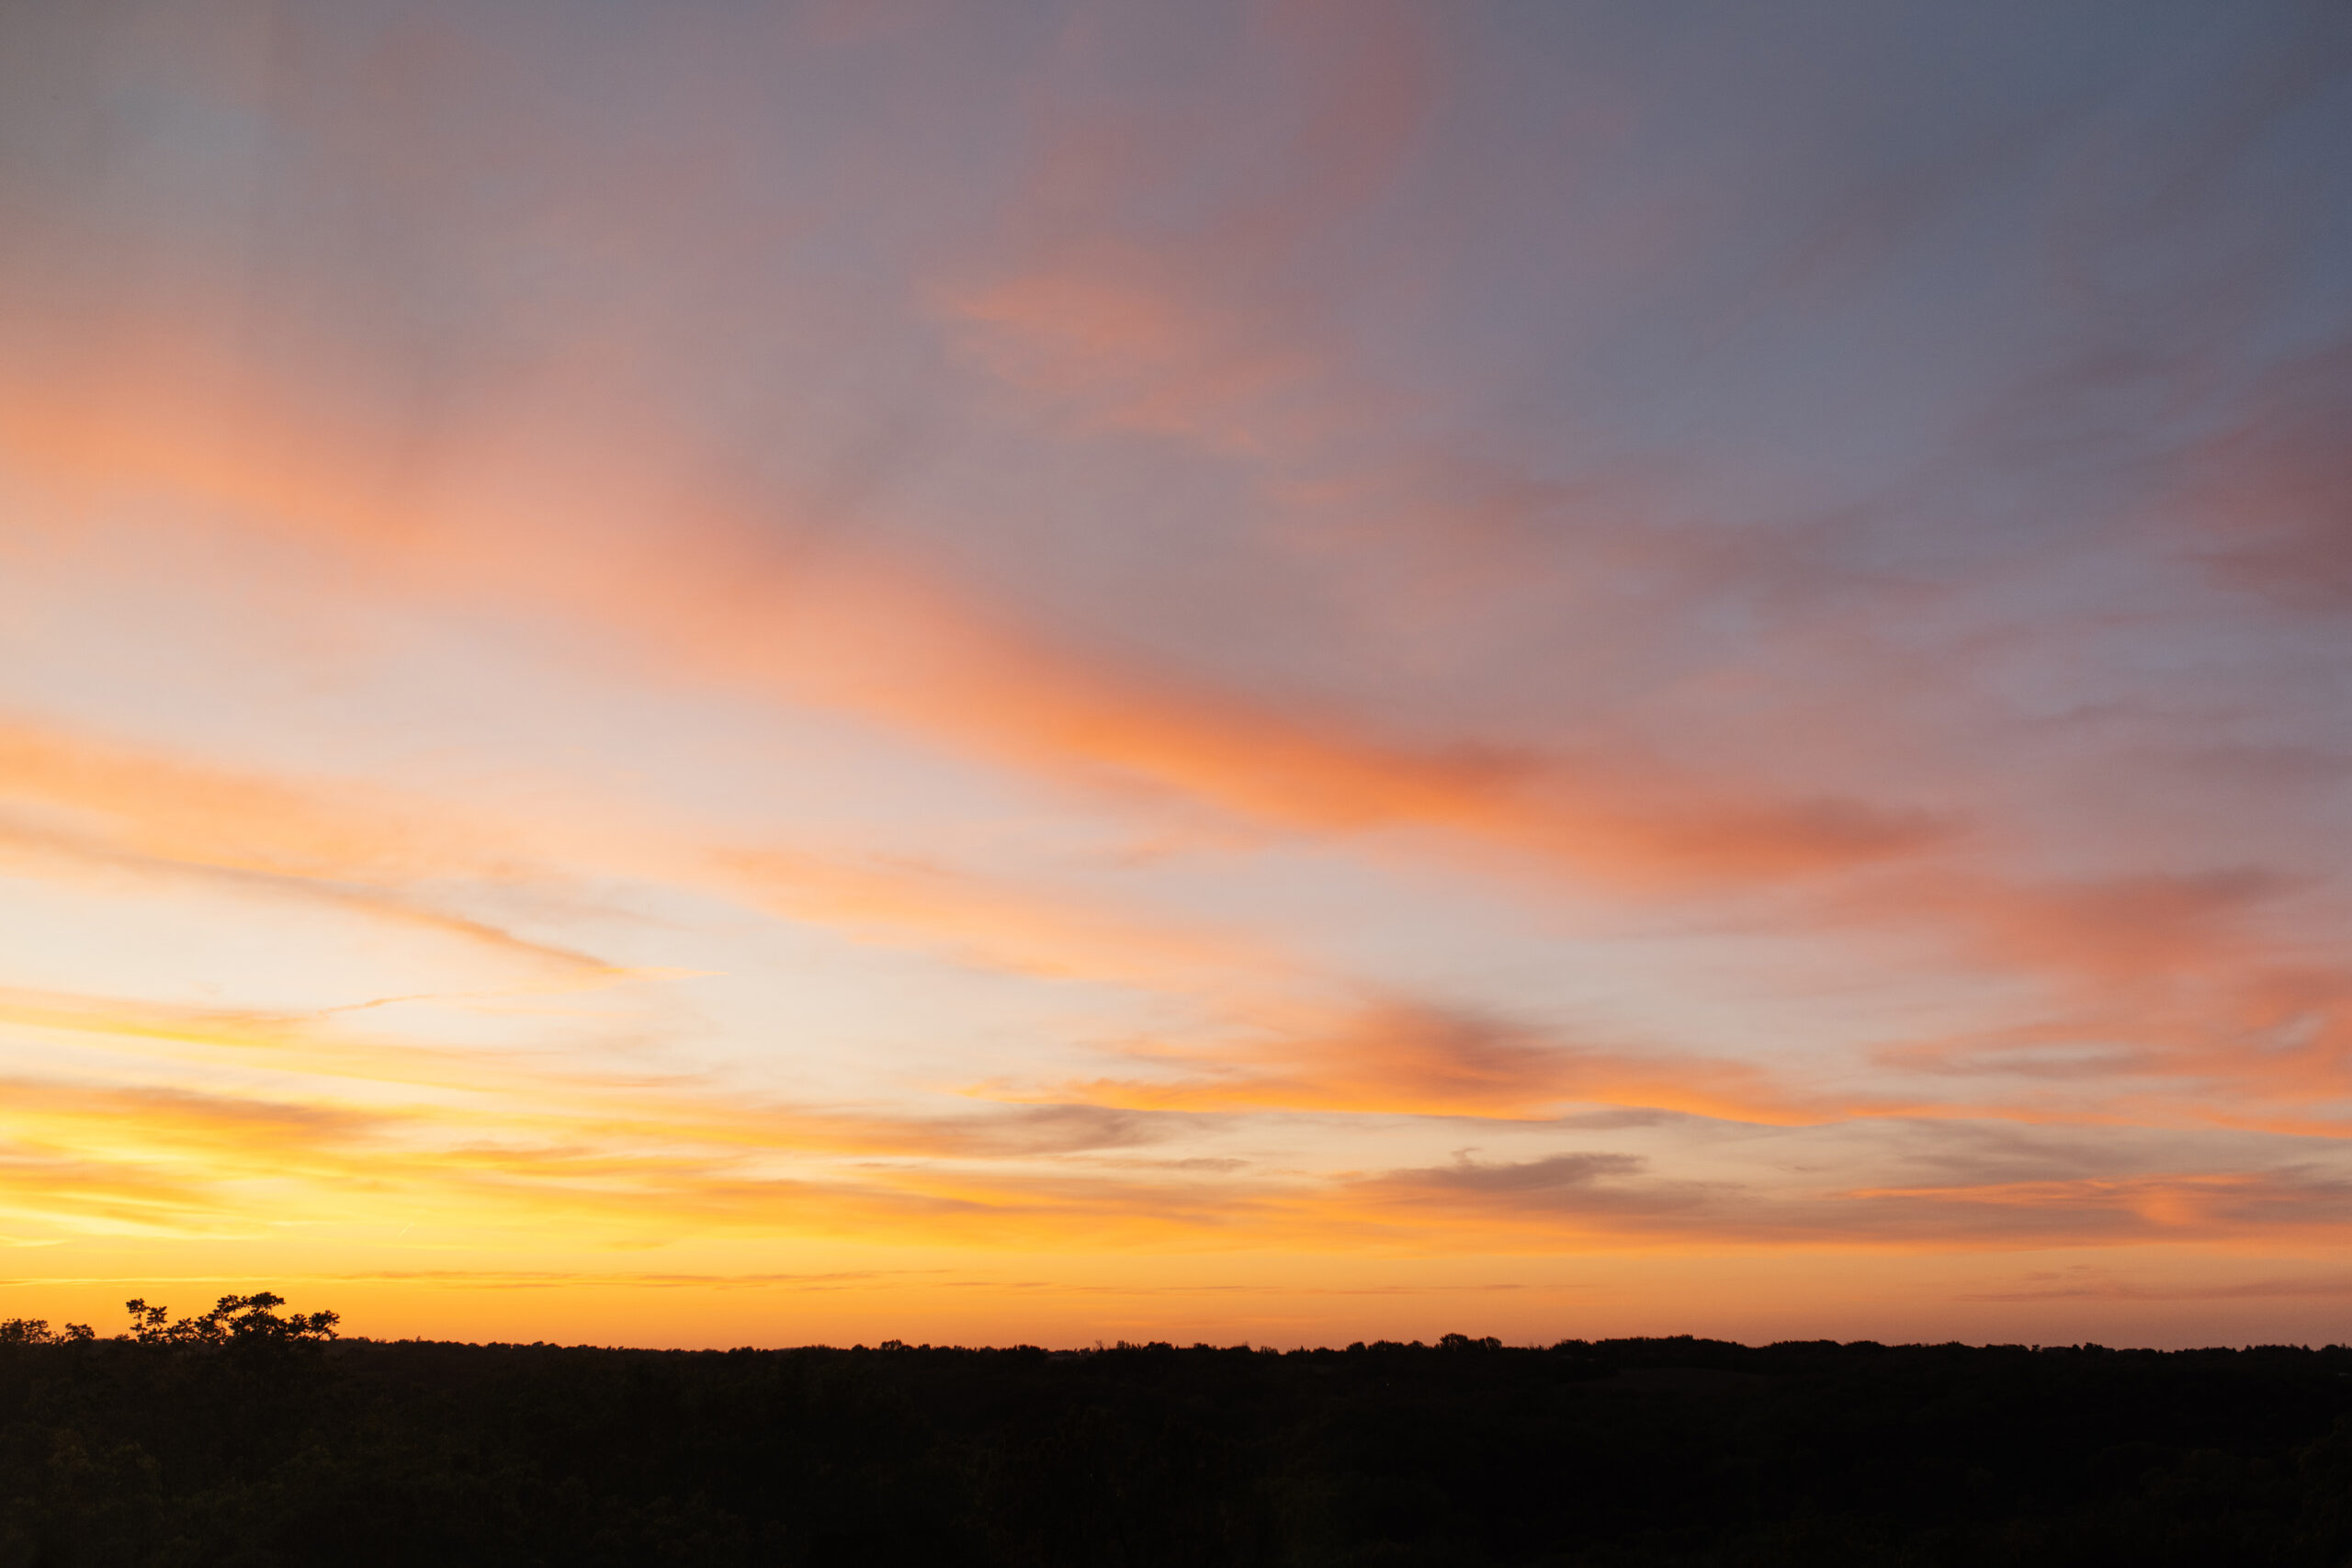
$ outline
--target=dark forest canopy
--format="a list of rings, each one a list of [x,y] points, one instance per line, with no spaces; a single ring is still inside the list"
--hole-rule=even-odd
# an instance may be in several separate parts
[[[1515,1348],[1476,1337],[1302,1351],[1133,1344],[1087,1352],[903,1347],[696,1352],[338,1339],[334,1313],[289,1314],[266,1292],[180,1319],[137,1301],[123,1336],[17,1320],[0,1327],[0,1564],[540,1563],[1467,1564],[2338,1564],[2352,1551],[2352,1348],[2184,1350],[1625,1339]]]

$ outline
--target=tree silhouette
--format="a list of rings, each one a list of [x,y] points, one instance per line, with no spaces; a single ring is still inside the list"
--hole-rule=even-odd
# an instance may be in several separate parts
[[[0,1322],[0,1345],[40,1345],[71,1343],[92,1340],[96,1332],[87,1325],[68,1323],[62,1331],[51,1332],[46,1319],[10,1318]]]
[[[248,1296],[224,1294],[208,1313],[168,1322],[168,1308],[134,1298],[124,1303],[132,1322],[128,1337],[139,1343],[184,1346],[278,1345],[335,1339],[339,1314],[330,1310],[280,1316],[277,1309],[286,1304],[284,1298],[266,1291]]]

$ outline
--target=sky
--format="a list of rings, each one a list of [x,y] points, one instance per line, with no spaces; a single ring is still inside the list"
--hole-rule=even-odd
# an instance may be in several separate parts
[[[127,4],[0,0],[0,1313],[116,1325],[128,1295],[188,1307],[266,1285],[366,1335],[643,1344],[1249,1342],[1634,1335],[2176,1345],[2352,1339],[2352,11],[2336,3],[1601,4]]]

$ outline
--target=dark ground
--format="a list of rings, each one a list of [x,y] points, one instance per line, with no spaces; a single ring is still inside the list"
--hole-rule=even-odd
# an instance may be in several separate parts
[[[1138,1346],[1091,1353],[912,1348],[687,1352],[339,1340],[324,1320],[287,1319],[244,1311],[182,1335],[150,1314],[144,1338],[68,1339],[0,1325],[0,1564],[752,1563],[1437,1565],[1442,1564],[2291,1564],[2339,1568],[2352,1554],[2352,1349],[2135,1351],[1638,1339],[1510,1350],[1479,1340],[1292,1353]]]

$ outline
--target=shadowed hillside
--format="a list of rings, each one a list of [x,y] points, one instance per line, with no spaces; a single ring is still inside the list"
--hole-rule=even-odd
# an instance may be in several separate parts
[[[114,1338],[19,1321],[0,1325],[0,1564],[247,1563],[1756,1564],[2342,1564],[2352,1544],[2352,1349],[2178,1351],[1632,1339],[1516,1349],[1473,1338],[1302,1352],[1136,1345],[1091,1352],[918,1348],[691,1352],[335,1339],[334,1314],[285,1315],[266,1292],[183,1320],[135,1302],[132,1332]]]

